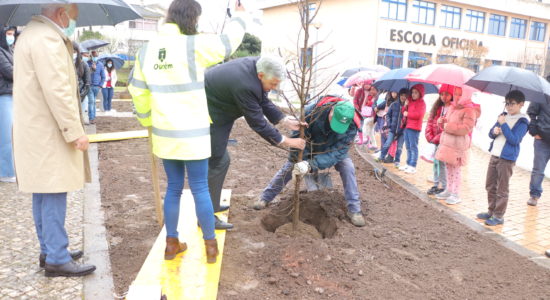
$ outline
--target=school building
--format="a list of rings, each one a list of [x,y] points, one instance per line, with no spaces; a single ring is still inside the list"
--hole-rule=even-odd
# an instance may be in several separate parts
[[[477,71],[488,65],[505,65],[523,67],[544,76],[550,73],[550,66],[547,66],[549,38],[550,4],[548,0],[437,0],[431,1],[409,0],[324,0],[311,3],[309,7],[310,14],[318,10],[318,14],[310,26],[310,47],[307,52],[314,57],[330,50],[335,51],[320,63],[323,67],[335,72],[354,66],[381,64],[391,68],[418,67],[431,63],[456,63]],[[296,1],[282,0],[259,0],[263,15],[262,51],[270,53],[296,53],[299,47],[296,42],[300,27],[300,18]]]

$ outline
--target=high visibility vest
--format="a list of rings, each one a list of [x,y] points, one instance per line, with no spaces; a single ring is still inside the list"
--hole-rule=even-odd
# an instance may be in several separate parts
[[[240,44],[244,35],[246,23],[239,17],[234,17],[227,25],[225,34],[219,35],[210,34],[186,35],[182,34],[176,24],[169,23],[162,26],[159,31],[158,36],[146,43],[138,52],[128,88],[131,93],[139,122],[145,127],[152,126],[153,153],[162,159],[187,160],[196,160],[209,158],[211,154],[209,129],[211,121],[208,112],[206,97],[204,87],[204,71],[207,67],[217,63],[230,56]]]

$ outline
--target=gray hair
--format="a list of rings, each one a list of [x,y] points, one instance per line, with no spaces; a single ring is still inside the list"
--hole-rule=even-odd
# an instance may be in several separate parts
[[[286,70],[283,62],[280,58],[273,56],[263,56],[257,61],[256,65],[257,73],[264,73],[267,79],[278,78],[276,79],[285,80]]]

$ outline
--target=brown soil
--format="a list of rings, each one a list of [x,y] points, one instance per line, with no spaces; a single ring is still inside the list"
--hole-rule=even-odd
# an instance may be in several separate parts
[[[316,212],[329,223],[334,222],[336,230],[332,237],[323,239],[302,235],[295,237],[285,233],[264,230],[266,215],[280,216],[288,205],[289,191],[284,191],[279,203],[259,213],[249,207],[287,157],[285,151],[270,146],[249,129],[244,121],[238,120],[231,137],[237,139],[237,144],[229,148],[233,160],[225,185],[232,190],[230,218],[237,228],[227,234],[218,299],[320,299],[329,298],[352,299],[482,299],[490,298],[515,299],[550,299],[550,272],[453,220],[440,210],[434,209],[393,183],[387,188],[370,175],[372,168],[351,149],[350,154],[356,165],[357,177],[367,221],[367,227],[359,228],[352,226],[345,216],[345,209],[338,172],[331,171],[336,190],[332,192],[317,192],[309,195],[312,207],[302,211]],[[146,139],[100,144],[100,165],[102,200],[107,216],[111,259],[117,293],[124,292],[135,277],[159,231],[155,218],[149,174],[149,159]],[[99,118],[97,131],[104,132],[139,128],[138,122],[130,118]],[[303,222],[315,225],[315,213],[309,218],[302,218]]]

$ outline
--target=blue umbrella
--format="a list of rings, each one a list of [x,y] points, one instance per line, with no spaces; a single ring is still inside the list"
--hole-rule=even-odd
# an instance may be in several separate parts
[[[123,0],[23,0],[0,0],[0,24],[4,24],[16,26],[23,26],[27,24],[33,15],[40,15],[42,4],[68,4],[77,3],[79,10],[79,16],[77,20],[77,26],[108,25],[113,25],[127,20],[140,19],[142,18],[132,7]]]
[[[527,101],[537,102],[545,104],[550,103],[550,84],[542,77],[529,70],[515,67],[505,66],[492,66],[484,69],[467,81],[466,85],[473,87],[481,91],[503,96],[512,90],[520,90],[525,96]]]
[[[98,61],[100,61],[105,67],[108,59],[112,60],[114,65],[115,69],[120,69],[124,64],[124,60],[117,56],[118,55],[110,54],[104,54],[99,56]]]
[[[349,77],[342,77],[342,79],[337,82],[337,84],[343,87],[348,78]]]
[[[439,89],[434,85],[430,83],[422,82],[416,82],[405,79],[405,76],[417,69],[411,68],[401,68],[389,71],[373,83],[373,86],[380,90],[395,92],[399,92],[403,88],[409,88],[417,84],[421,84],[424,86],[425,94],[438,93]]]

